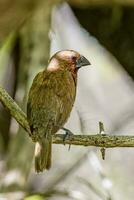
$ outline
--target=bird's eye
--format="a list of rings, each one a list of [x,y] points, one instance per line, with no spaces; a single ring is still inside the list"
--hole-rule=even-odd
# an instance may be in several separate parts
[[[77,57],[76,56],[72,56],[72,61],[76,61]]]

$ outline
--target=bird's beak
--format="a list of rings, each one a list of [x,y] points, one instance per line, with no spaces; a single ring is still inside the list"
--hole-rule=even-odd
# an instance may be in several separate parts
[[[79,59],[77,59],[76,64],[77,69],[81,68],[83,66],[91,65],[91,64],[85,57],[81,55]]]

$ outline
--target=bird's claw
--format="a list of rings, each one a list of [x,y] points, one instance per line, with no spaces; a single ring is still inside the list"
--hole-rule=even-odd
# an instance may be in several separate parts
[[[68,139],[71,141],[73,135],[74,135],[70,130],[63,127],[61,129],[65,131],[65,135],[63,137],[63,142],[65,146],[65,142],[67,138]],[[70,151],[71,144],[70,142],[69,147],[68,151],[69,149]]]

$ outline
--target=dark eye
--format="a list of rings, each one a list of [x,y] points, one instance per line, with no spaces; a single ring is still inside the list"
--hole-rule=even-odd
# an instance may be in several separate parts
[[[77,58],[76,56],[72,56],[72,61],[74,61],[75,62]]]

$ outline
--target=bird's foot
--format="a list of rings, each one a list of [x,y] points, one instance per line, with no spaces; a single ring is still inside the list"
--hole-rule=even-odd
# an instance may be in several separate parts
[[[61,129],[65,131],[65,134],[63,138],[64,146],[65,144],[66,139],[69,139],[71,143],[72,137],[74,135],[70,130],[63,127]],[[68,151],[69,149],[70,151],[71,144],[70,142],[69,147]]]

